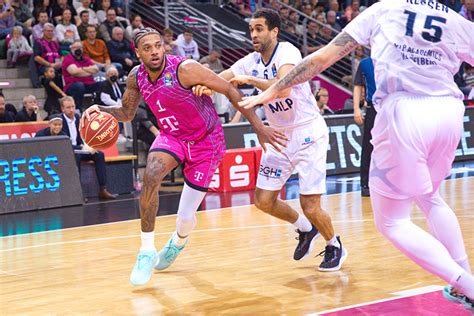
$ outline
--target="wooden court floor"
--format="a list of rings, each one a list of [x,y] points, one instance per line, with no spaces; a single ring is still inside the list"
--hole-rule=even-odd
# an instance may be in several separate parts
[[[324,248],[323,240],[319,239],[311,257],[301,261],[293,261],[292,256],[296,241],[292,226],[264,214],[251,206],[229,208],[198,213],[198,224],[186,248],[168,270],[155,273],[147,286],[132,287],[128,281],[139,245],[139,220],[0,238],[0,315],[268,315],[290,315],[315,314],[325,310],[393,297],[391,293],[434,285],[444,285],[444,282],[424,271],[407,259],[377,233],[374,227],[369,198],[360,198],[360,192],[323,196],[323,206],[332,216],[336,230],[349,252],[349,256],[341,271],[325,273],[316,271],[322,257],[313,257]],[[443,184],[442,194],[458,214],[472,266],[474,258],[474,177],[449,180]],[[157,217],[156,244],[159,249],[165,243],[175,226],[175,216]],[[413,216],[415,222],[426,228],[422,214],[415,210]],[[289,201],[298,210],[298,201]]]

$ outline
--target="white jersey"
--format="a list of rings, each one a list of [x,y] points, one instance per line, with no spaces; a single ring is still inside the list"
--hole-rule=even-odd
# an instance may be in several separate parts
[[[452,10],[434,0],[387,0],[375,4],[364,11],[347,26],[344,30],[361,45],[371,45],[371,55],[374,65],[377,88],[372,101],[379,107],[381,101],[389,95],[398,92],[403,92],[421,96],[453,96],[460,99],[464,97],[452,78],[459,70],[460,65],[464,60],[474,66],[474,24]]]
[[[289,128],[307,123],[320,116],[316,102],[311,90],[309,83],[307,82],[294,86],[290,94],[287,98],[275,99],[270,103],[264,105],[265,113],[270,126],[277,128]],[[278,70],[284,65],[297,65],[302,59],[300,51],[293,45],[287,42],[279,42],[276,47],[268,63],[264,64],[260,53],[256,52],[251,53],[236,62],[231,68],[234,75],[248,75],[263,79],[269,80],[277,77]]]

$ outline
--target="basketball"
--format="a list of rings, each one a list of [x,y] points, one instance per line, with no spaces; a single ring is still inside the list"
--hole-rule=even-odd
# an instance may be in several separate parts
[[[105,112],[94,112],[89,115],[89,120],[84,116],[84,125],[80,127],[80,133],[81,137],[86,144],[92,148],[96,150],[102,150],[107,148],[115,144],[118,138],[119,134],[119,125],[117,120],[112,115]]]

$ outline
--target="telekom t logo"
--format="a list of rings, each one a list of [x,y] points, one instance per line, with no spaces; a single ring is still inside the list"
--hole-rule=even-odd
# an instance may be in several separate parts
[[[250,170],[248,165],[240,165],[243,161],[243,157],[241,155],[237,155],[236,157],[235,155],[235,163],[237,163],[237,165],[232,166],[229,170],[230,186],[235,188],[238,187],[245,187],[249,185],[250,183]]]
[[[195,180],[199,182],[203,179],[204,173],[197,171],[196,171],[194,175]]]
[[[164,129],[169,129],[170,132],[176,131],[180,129],[178,127],[179,123],[174,115],[166,117],[164,117],[159,119],[160,123],[162,124]]]

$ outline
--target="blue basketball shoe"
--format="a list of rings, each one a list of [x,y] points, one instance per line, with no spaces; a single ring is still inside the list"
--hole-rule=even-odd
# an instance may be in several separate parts
[[[146,284],[150,279],[152,275],[154,265],[158,262],[158,254],[155,249],[152,251],[140,251],[137,257],[137,260],[131,274],[130,279],[130,283],[135,286],[140,285]]]
[[[175,260],[179,254],[184,248],[187,242],[182,246],[180,247],[176,246],[173,242],[173,239],[176,233],[177,232],[174,232],[171,237],[166,244],[160,251],[158,254],[159,260],[158,258],[158,262],[155,266],[155,269],[160,271],[165,269],[169,267]]]

